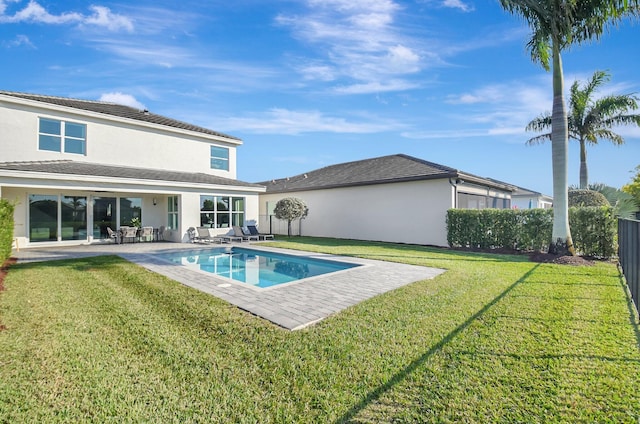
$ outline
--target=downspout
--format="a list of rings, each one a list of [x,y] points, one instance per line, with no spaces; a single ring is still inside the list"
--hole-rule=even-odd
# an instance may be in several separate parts
[[[451,180],[453,179],[449,178],[449,182],[450,184],[454,189],[454,209],[457,209],[458,207],[458,198],[457,185],[459,181],[459,179]]]

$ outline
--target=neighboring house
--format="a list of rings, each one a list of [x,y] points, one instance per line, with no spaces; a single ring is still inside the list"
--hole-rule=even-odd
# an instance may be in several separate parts
[[[14,235],[20,247],[90,243],[109,240],[108,227],[114,230],[138,218],[142,225],[166,229],[160,236],[175,242],[187,240],[187,227],[204,225],[213,228],[212,232],[227,233],[232,225],[241,225],[258,219],[258,195],[266,189],[262,186],[236,180],[236,149],[243,143],[240,139],[142,110],[116,104],[31,94],[0,91],[0,197],[16,203]]]
[[[329,166],[292,177],[259,183],[267,187],[267,191],[260,195],[260,225],[264,232],[268,230],[286,235],[286,224],[273,217],[273,209],[278,200],[287,197],[296,197],[305,201],[309,209],[309,215],[300,222],[302,235],[442,246],[447,246],[446,215],[450,208],[511,208],[510,200],[513,186],[468,174],[458,170],[405,155],[398,154]]]
[[[517,209],[551,208],[553,207],[553,198],[538,192],[518,186],[513,186],[514,190],[511,197],[511,204],[512,208]],[[507,183],[490,178],[491,181],[502,184],[507,184]]]
[[[552,208],[553,204],[553,198],[544,194],[520,187],[516,186],[512,196],[512,207],[518,209],[547,208]]]

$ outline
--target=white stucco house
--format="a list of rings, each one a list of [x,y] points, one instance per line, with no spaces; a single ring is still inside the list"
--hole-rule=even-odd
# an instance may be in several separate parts
[[[107,227],[114,229],[129,224],[134,217],[140,219],[142,225],[164,230],[160,236],[169,241],[186,241],[188,227],[207,226],[214,233],[227,233],[232,225],[241,225],[258,219],[259,194],[266,190],[263,186],[236,180],[236,150],[243,142],[238,138],[138,109],[110,103],[4,91],[0,91],[0,197],[16,203],[14,236],[20,247],[95,243],[109,240]]]
[[[519,209],[546,208],[553,208],[553,197],[528,189],[516,186],[512,196],[512,207]]]
[[[267,187],[266,192],[260,194],[260,228],[279,234],[287,234],[287,224],[273,217],[273,209],[278,200],[287,197],[301,198],[309,207],[309,215],[298,224],[302,227],[296,231],[302,235],[441,246],[447,246],[446,211],[452,208],[510,208],[513,186],[406,155],[393,155],[333,165],[291,177],[258,183]]]

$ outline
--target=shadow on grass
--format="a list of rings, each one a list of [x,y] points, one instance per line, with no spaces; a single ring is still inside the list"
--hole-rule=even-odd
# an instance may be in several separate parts
[[[505,297],[509,293],[533,274],[541,264],[536,264],[519,279],[512,284],[464,322],[453,330],[427,351],[389,379],[386,383],[380,386],[371,392],[357,404],[351,408],[342,416],[336,420],[336,423],[343,423],[351,421],[357,414],[363,410],[370,404],[378,400],[384,394],[400,383],[409,375],[415,371],[433,355],[440,350],[463,331]]]
[[[633,325],[637,345],[640,349],[640,336],[639,317],[639,313],[634,302],[632,298],[631,293],[625,279],[624,275],[618,266],[619,276],[619,282],[627,298],[627,306],[629,313],[629,322]]]
[[[613,357],[597,355],[582,355],[569,353],[563,354],[552,354],[530,355],[515,354],[492,352],[464,351],[456,351],[457,354],[473,357],[485,357],[508,358],[519,360],[586,360],[590,361],[595,360],[606,362],[621,363],[639,363],[640,359],[623,357]]]

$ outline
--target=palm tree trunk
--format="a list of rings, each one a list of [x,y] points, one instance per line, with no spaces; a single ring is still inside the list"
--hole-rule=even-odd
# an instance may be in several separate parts
[[[551,134],[552,148],[553,192],[553,208],[554,212],[552,238],[549,248],[550,253],[561,255],[569,254],[574,255],[575,253],[570,232],[568,216],[568,163],[567,159],[568,145],[568,130],[567,115],[563,92],[563,75],[562,62],[558,45],[554,40],[553,45],[553,97],[552,120],[552,130]]]
[[[588,171],[587,167],[586,148],[586,142],[582,138],[579,142],[580,142],[580,189],[588,189]]]

